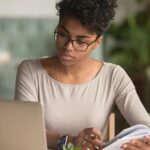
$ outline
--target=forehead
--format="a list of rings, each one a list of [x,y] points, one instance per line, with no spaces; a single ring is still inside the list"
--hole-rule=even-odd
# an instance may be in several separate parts
[[[96,33],[90,32],[86,27],[82,25],[80,21],[73,17],[69,16],[66,16],[62,18],[59,23],[58,28],[62,26],[68,31],[68,33],[72,35],[73,36],[80,35],[95,36],[96,36]]]

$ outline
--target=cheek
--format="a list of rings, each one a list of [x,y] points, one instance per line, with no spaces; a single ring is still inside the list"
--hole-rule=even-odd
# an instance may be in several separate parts
[[[89,53],[85,52],[81,53],[80,53],[76,55],[76,57],[78,60],[79,61],[85,60],[87,57],[88,59]]]
[[[76,63],[82,61],[87,58],[90,54],[92,50],[91,49],[87,49],[87,51],[86,52],[72,51],[71,53],[75,58],[73,62]],[[65,49],[63,47],[59,46],[60,45],[56,43],[56,48],[58,56],[59,54],[60,56],[61,52],[65,51]]]
[[[61,51],[60,50],[64,48],[62,47],[58,44],[57,45],[57,41],[55,44],[56,48],[57,51]]]
[[[85,52],[76,52],[76,57],[80,60],[87,59],[85,58],[89,57],[92,50],[93,49],[88,48]]]
[[[90,46],[89,46],[86,52],[87,56],[88,54],[89,56],[94,49],[92,45]]]

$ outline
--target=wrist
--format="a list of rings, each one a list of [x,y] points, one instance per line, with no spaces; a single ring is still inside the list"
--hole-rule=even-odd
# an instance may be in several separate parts
[[[57,144],[57,149],[59,150],[63,150],[63,146],[67,146],[69,137],[68,135],[63,135],[58,139]]]
[[[68,139],[68,140],[67,144],[71,143],[72,144],[75,146],[76,146],[76,136],[70,136],[69,134]]]
[[[57,148],[58,150],[62,150],[63,148],[63,146],[67,146],[69,144],[73,144],[71,145],[76,146],[76,139],[78,139],[74,136],[66,135],[61,135],[57,142]]]

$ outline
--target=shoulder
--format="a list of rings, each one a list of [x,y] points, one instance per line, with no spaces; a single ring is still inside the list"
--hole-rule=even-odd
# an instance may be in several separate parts
[[[128,76],[125,70],[119,65],[111,63],[105,62],[104,61],[104,66],[107,73],[110,73],[113,77],[117,76],[121,76],[119,77],[124,76]]]
[[[107,69],[106,69],[108,74],[109,71],[111,78],[111,83],[113,86],[114,90],[115,90],[120,93],[123,94],[121,93],[126,93],[133,90],[134,88],[135,90],[135,87],[132,81],[127,73],[121,66],[114,64],[109,63],[105,63]]]
[[[29,59],[24,60],[19,64],[18,68],[18,72],[21,73],[36,75],[39,75],[44,74],[42,73],[46,71],[44,70],[48,68],[47,67],[51,68],[51,64],[49,60],[51,60],[51,58],[49,57],[47,57],[45,58]]]
[[[124,79],[124,83],[126,80],[127,82],[130,81],[130,78],[124,69],[119,65],[111,63],[105,62],[103,64],[103,69],[102,67],[103,71],[103,74],[104,78],[105,78],[111,82],[111,84],[116,85],[114,84],[118,84],[118,83],[123,81]]]
[[[19,68],[35,68],[39,67],[40,63],[40,59],[26,59],[28,60],[24,60],[19,64]]]
[[[26,75],[29,74],[27,75],[31,74],[32,75],[38,72],[38,70],[41,70],[40,61],[39,59],[26,59],[28,60],[24,60],[19,64],[17,72],[18,74],[22,74]]]

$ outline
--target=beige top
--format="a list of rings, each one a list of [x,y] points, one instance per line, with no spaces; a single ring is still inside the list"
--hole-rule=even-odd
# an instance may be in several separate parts
[[[46,71],[40,63],[40,60],[27,60],[22,62],[18,70],[16,85],[16,94],[15,99],[29,101],[39,101],[43,106],[46,128],[49,130],[60,132],[68,134],[76,135],[85,128],[90,127],[95,127],[99,129],[103,132],[106,126],[108,118],[111,112],[114,105],[116,104],[125,118],[129,123],[130,125],[139,124],[139,123],[144,124],[150,127],[150,118],[148,114],[142,104],[135,90],[135,87],[126,73],[120,66],[109,63],[105,63],[100,71],[95,78],[88,82],[83,84],[68,84],[57,81],[50,77]]]

